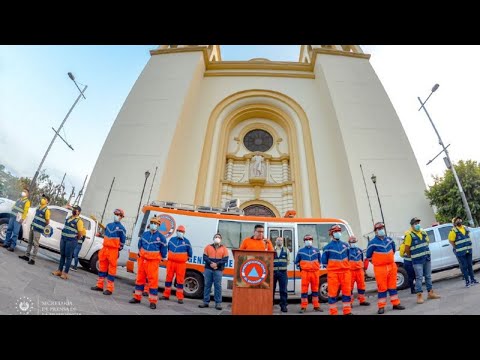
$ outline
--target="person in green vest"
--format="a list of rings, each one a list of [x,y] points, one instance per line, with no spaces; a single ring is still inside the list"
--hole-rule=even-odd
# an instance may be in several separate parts
[[[15,203],[12,209],[14,216],[10,217],[6,235],[3,247],[12,252],[14,251],[21,227],[23,222],[27,217],[30,206],[30,202],[28,198],[29,194],[29,189],[24,188],[21,193],[21,197]]]

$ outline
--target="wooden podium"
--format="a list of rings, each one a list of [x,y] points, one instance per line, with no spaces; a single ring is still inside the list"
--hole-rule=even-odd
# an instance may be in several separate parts
[[[273,315],[273,271],[274,251],[242,250],[233,250],[235,266],[234,267],[234,274],[232,304],[232,315]]]

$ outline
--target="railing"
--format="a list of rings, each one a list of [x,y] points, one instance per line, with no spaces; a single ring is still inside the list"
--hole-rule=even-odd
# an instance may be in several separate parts
[[[210,213],[222,214],[237,215],[244,215],[243,210],[237,207],[220,207],[202,206],[190,204],[186,204],[167,201],[158,201],[156,200],[150,203],[151,206],[159,207],[171,209],[182,210],[195,212]]]

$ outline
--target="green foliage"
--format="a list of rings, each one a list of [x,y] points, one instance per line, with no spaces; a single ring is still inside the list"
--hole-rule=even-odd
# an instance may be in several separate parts
[[[434,185],[429,188],[425,193],[430,202],[430,205],[434,205],[437,209],[436,217],[439,222],[450,222],[454,216],[461,216],[466,223],[467,215],[465,211],[455,179],[451,170],[447,170],[442,177],[434,176]],[[465,161],[460,161],[454,166],[463,188],[474,220],[477,226],[480,222],[480,164],[472,160]]]
[[[64,206],[67,202],[64,196],[65,196],[64,188],[60,188],[60,186],[53,183],[53,182],[43,170],[38,177],[37,181],[37,185],[30,194],[29,198],[33,207],[35,207],[39,205],[42,193],[50,197],[50,204],[53,205]],[[23,188],[28,188],[32,179],[23,177],[18,178],[5,171],[5,166],[0,164],[0,197],[8,198],[12,200],[16,200],[18,199]]]

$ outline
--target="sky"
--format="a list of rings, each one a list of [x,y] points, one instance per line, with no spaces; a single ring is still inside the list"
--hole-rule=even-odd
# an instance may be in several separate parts
[[[149,50],[156,49],[155,45],[109,46],[36,46],[0,46],[0,163],[17,176],[33,176],[54,134],[52,127],[58,128],[80,92],[66,74],[72,71],[78,83],[88,85],[85,95],[76,105],[60,133],[75,150],[70,150],[58,137],[43,166],[55,182],[60,183],[65,172],[67,194],[74,185],[77,191],[81,187],[86,175],[90,175],[109,131],[130,90],[149,59]],[[443,175],[445,166],[441,155],[427,167],[427,162],[441,151],[436,135],[424,111],[419,112],[418,96],[425,100],[434,84],[441,85],[428,101],[427,108],[445,144],[451,144],[449,151],[453,161],[472,159],[480,162],[480,150],[476,142],[480,133],[480,124],[477,103],[480,99],[475,85],[480,83],[480,72],[478,65],[480,46],[361,45],[365,53],[371,54],[370,62],[388,94],[410,141],[426,183],[433,184],[432,175]],[[246,60],[259,57],[282,61],[298,61],[300,45],[221,45],[222,60]]]

